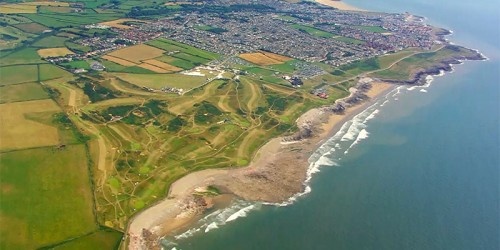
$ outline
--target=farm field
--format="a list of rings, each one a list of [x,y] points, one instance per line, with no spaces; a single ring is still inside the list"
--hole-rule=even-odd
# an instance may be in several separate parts
[[[144,72],[148,71],[156,73],[170,73],[183,70],[180,68],[161,61],[155,60],[155,58],[162,57],[165,52],[164,50],[158,48],[143,44],[139,45],[132,46],[108,53],[107,55],[102,56],[102,58],[117,64],[129,68],[125,68],[115,67],[111,66],[111,71],[125,72],[125,70],[130,73],[141,73],[140,69],[142,68]]]
[[[0,27],[0,50],[3,50],[12,49],[19,46],[21,43],[30,39],[35,35],[28,33],[27,33],[13,26],[9,26],[5,27]]]
[[[61,6],[40,6],[38,9],[38,13],[71,13],[73,9],[71,7]]]
[[[38,73],[38,65],[17,65],[15,66],[8,66],[0,67],[0,73],[1,77],[0,82],[0,86],[5,85],[22,83],[38,81],[39,78]],[[23,74],[19,74],[19,72],[23,72]]]
[[[41,60],[41,59],[37,52],[38,49],[34,48],[25,48],[23,49],[14,51],[9,53],[1,54],[0,61],[0,66],[10,65],[23,64],[33,64],[46,63],[45,61]]]
[[[45,91],[38,83],[32,82],[31,83],[27,83],[11,85],[1,86],[0,89],[0,103],[5,103],[25,101],[44,99],[48,99],[49,95]]]
[[[25,32],[36,34],[39,34],[48,29],[48,28],[44,26],[37,23],[20,23],[13,26]]]
[[[207,76],[193,76],[181,74],[165,74],[167,75],[159,74],[140,74],[118,73],[112,74],[122,80],[130,83],[139,87],[147,87],[155,89],[159,89],[166,86],[178,88],[189,89],[197,87],[203,84],[207,80]]]
[[[3,5],[0,5],[0,13],[3,14],[11,14],[30,13],[37,13],[37,9],[36,5],[16,4],[7,4]]]
[[[136,45],[117,50],[100,57],[106,60],[105,65],[110,71],[115,72],[140,73],[160,73],[160,74],[177,72],[186,69],[191,69],[198,65],[208,63],[211,59],[204,58],[199,56],[198,52],[208,57],[215,56],[204,51],[187,47],[186,48],[171,44],[167,46],[170,50],[174,47],[179,49],[176,53],[170,56],[166,56],[167,51],[162,48],[166,43],[159,40],[155,40],[144,44]]]
[[[101,22],[113,20],[122,17],[122,14],[116,13],[103,14],[95,13],[86,13],[84,15],[77,13],[39,13],[35,14],[22,14],[23,16],[32,20],[32,21],[51,28],[60,28],[80,25],[91,24],[97,22]]]
[[[281,64],[292,59],[288,57],[271,53],[270,52],[258,51],[260,52],[248,53],[240,54],[239,57],[245,60],[258,65],[264,65],[264,66],[268,65]]]
[[[65,46],[65,42],[69,39],[65,37],[52,36],[48,36],[50,37],[45,37],[35,42],[32,46],[35,47],[44,48],[48,48],[63,47]]]
[[[69,4],[65,2],[50,2],[46,1],[48,2],[29,2],[10,4],[0,5],[0,13],[3,14],[13,14],[32,13],[37,13],[37,6],[69,6]]]
[[[219,59],[220,55],[193,47],[188,45],[171,40],[161,38],[150,41],[147,44],[164,50],[170,52],[176,52],[174,51],[181,52],[206,59],[209,60]]]
[[[18,65],[4,66],[0,67],[0,73],[1,77],[0,82],[0,86],[6,85],[23,83],[39,81],[43,81],[52,79],[71,76],[70,73],[56,66],[49,64],[25,64],[23,65]],[[18,72],[24,72],[21,74]]]
[[[38,54],[43,58],[52,57],[66,56],[64,55],[75,54],[67,48],[65,47],[60,47],[58,48],[50,48],[42,49],[38,50]]]
[[[0,144],[0,151],[56,145],[60,143],[58,129],[57,127],[42,123],[29,118],[30,115],[42,112],[45,113],[54,114],[61,111],[54,101],[48,99],[46,100],[39,100],[1,104],[0,105],[0,120],[2,125],[0,128],[0,136],[2,140]]]
[[[39,148],[0,153],[1,165],[2,201],[0,205],[2,227],[0,231],[0,249],[35,249],[50,245],[95,231],[99,228],[94,220],[92,191],[90,185],[86,153],[83,145],[66,146],[63,150],[57,150],[52,147]]]
[[[165,51],[148,45],[140,44],[141,45],[136,45],[117,50],[107,54],[107,55],[129,61],[134,63],[139,64],[144,60],[155,58],[163,55]],[[123,65],[126,66],[128,65]]]
[[[83,68],[81,69],[86,69],[86,70],[90,69],[90,65],[87,61],[81,60],[77,60],[79,61],[73,61],[66,63],[61,64],[64,66],[67,66],[71,68],[78,69]]]
[[[123,23],[130,22],[145,22],[141,20],[140,20],[125,18],[121,19],[119,19],[111,21],[103,22],[99,23],[102,25],[104,25],[116,28],[123,29],[130,29],[131,27],[127,25],[126,25]]]
[[[153,59],[149,59],[149,60],[142,61],[147,64],[153,65],[171,72],[180,71],[183,69],[181,68],[179,68],[163,62]]]
[[[70,77],[73,75],[72,74],[58,67],[51,64],[40,64],[39,67],[39,81],[43,81],[60,78]]]

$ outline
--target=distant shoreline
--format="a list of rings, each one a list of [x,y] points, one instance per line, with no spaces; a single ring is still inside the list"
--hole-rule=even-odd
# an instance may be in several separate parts
[[[332,7],[336,8],[340,10],[351,11],[367,11],[362,9],[348,4],[340,0],[315,0],[315,2]]]

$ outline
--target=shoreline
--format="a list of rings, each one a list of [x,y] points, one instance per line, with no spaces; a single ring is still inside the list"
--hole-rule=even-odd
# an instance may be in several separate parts
[[[316,0],[314,1],[320,4],[329,6],[340,10],[347,11],[368,11],[348,4],[344,2],[341,0]]]
[[[283,206],[291,204],[296,198],[308,193],[310,189],[308,185],[311,177],[309,159],[315,151],[337,132],[347,122],[373,104],[382,96],[395,89],[398,85],[382,82],[373,82],[371,88],[365,93],[370,99],[347,108],[342,115],[326,111],[324,107],[311,109],[297,119],[297,125],[313,124],[314,135],[310,138],[292,142],[283,142],[284,137],[273,138],[258,150],[254,158],[248,166],[234,169],[210,169],[191,173],[173,183],[166,198],[137,214],[130,220],[125,240],[128,241],[128,249],[159,249],[158,242],[161,237],[174,233],[183,228],[189,228],[207,209],[212,207],[218,198],[194,199],[193,193],[207,186],[216,186],[224,194],[233,195],[244,200],[262,202],[266,204]]]
[[[355,95],[354,90],[349,97],[337,100],[334,104],[309,110],[300,116],[296,121],[300,131],[305,126],[312,129],[312,136],[305,139],[290,139],[282,136],[272,139],[258,149],[249,165],[245,167],[220,169],[209,169],[191,173],[176,181],[170,187],[167,197],[135,215],[129,221],[126,234],[121,249],[162,249],[158,242],[164,237],[174,236],[193,226],[204,214],[208,210],[215,206],[224,207],[229,205],[228,199],[236,198],[253,202],[261,202],[265,205],[284,206],[291,204],[299,197],[311,192],[309,185],[312,174],[316,172],[316,168],[309,160],[318,149],[341,129],[344,124],[377,102],[381,98],[400,86],[423,86],[428,76],[439,75],[443,73],[452,71],[453,65],[468,60],[488,60],[476,50],[476,55],[470,57],[462,56],[443,61],[413,74],[410,81],[397,81],[389,79],[382,79],[371,82],[371,88],[362,90],[356,94],[365,94],[368,98],[361,102],[352,104],[343,103],[343,101]],[[315,2],[342,10],[355,11],[367,11],[349,5],[340,1],[328,0],[315,0]],[[221,191],[221,195],[215,197],[199,195],[193,195],[210,186],[215,187]],[[335,113],[338,102],[342,103],[341,107],[345,109],[341,115]],[[440,34],[441,38],[448,34]]]

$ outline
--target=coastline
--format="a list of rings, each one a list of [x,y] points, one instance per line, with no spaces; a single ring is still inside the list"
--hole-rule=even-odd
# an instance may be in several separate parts
[[[313,125],[313,137],[293,142],[283,142],[283,137],[274,138],[259,149],[249,166],[235,169],[210,169],[191,173],[173,183],[166,198],[137,214],[130,220],[125,241],[128,241],[128,249],[160,249],[158,242],[162,236],[177,233],[179,229],[188,227],[207,209],[213,206],[216,199],[211,197],[199,199],[192,194],[208,186],[215,186],[225,194],[230,194],[245,200],[261,202],[269,204],[286,205],[292,203],[295,198],[308,192],[307,183],[310,179],[309,166],[310,168],[309,158],[322,144],[340,130],[343,124],[373,104],[380,97],[385,95],[398,86],[383,82],[373,82],[371,88],[365,93],[369,98],[368,100],[354,105],[346,109],[343,114],[335,114],[322,108],[316,108],[310,110],[297,119],[298,126],[306,124]]]
[[[349,11],[367,11],[360,8],[350,5],[346,3],[341,0],[315,0],[315,2],[335,8],[340,10]]]
[[[130,219],[123,245],[131,249],[162,249],[158,244],[163,235],[173,236],[192,226],[203,214],[206,210],[218,203],[217,197],[193,195],[210,186],[215,187],[224,195],[240,198],[244,200],[279,206],[291,204],[298,197],[310,192],[308,185],[311,175],[311,165],[309,160],[313,153],[330,138],[338,132],[345,123],[371,106],[380,98],[399,86],[423,86],[428,76],[437,75],[452,71],[452,66],[466,60],[487,60],[483,55],[476,51],[476,55],[471,57],[463,56],[442,61],[431,67],[423,69],[414,73],[409,81],[399,81],[388,79],[383,79],[371,83],[372,87],[360,93],[370,97],[362,102],[347,106],[342,115],[336,114],[324,107],[312,109],[301,115],[296,122],[299,128],[305,125],[313,127],[313,136],[306,139],[288,141],[283,137],[273,138],[258,150],[248,166],[234,169],[210,169],[191,173],[173,183],[166,198],[140,212]],[[326,0],[317,0],[315,2],[343,10],[354,11],[366,11],[349,5],[340,1]],[[353,95],[351,90],[351,96],[338,101],[345,100]]]

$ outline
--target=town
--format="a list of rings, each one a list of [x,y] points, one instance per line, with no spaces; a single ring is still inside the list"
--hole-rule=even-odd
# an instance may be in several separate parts
[[[247,52],[262,50],[291,57],[307,62],[321,62],[335,66],[345,65],[354,61],[368,58],[413,47],[429,49],[437,43],[442,43],[439,32],[422,22],[421,18],[406,14],[396,14],[361,12],[346,12],[308,2],[293,4],[284,1],[266,0],[254,5],[241,0],[219,0],[180,4],[177,8],[164,9],[170,14],[163,18],[150,20],[149,12],[133,7],[128,16],[144,19],[144,21],[128,22],[127,29],[101,24],[88,25],[82,28],[92,30],[100,29],[106,31],[96,33],[92,36],[75,40],[75,43],[93,48],[88,52],[46,59],[54,64],[79,59],[92,58],[129,45],[139,44],[159,37],[163,37],[209,51],[228,56],[232,56]],[[209,10],[222,8],[224,6],[240,6],[231,8],[231,12],[221,14]],[[321,71],[312,68],[312,77]]]

